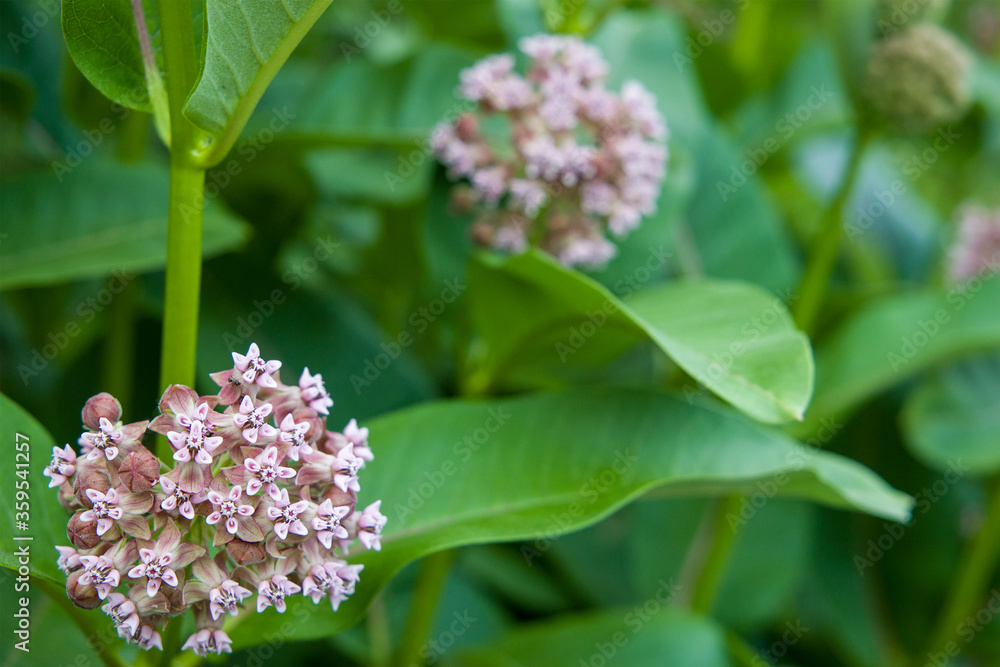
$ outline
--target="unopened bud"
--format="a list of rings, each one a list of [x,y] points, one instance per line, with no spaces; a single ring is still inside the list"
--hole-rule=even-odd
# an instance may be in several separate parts
[[[94,505],[86,493],[87,489],[94,489],[105,494],[110,487],[110,478],[107,472],[103,469],[87,468],[76,476],[74,490],[78,501],[86,508],[90,508]]]
[[[122,414],[122,409],[118,400],[106,392],[102,392],[88,399],[81,413],[83,422],[86,427],[93,431],[98,431],[100,424],[100,418],[104,417],[114,424],[120,421]]]
[[[876,45],[869,59],[867,71],[866,92],[874,107],[892,123],[906,130],[925,131],[945,123],[959,120],[967,111],[971,103],[970,77],[971,57],[964,45],[944,29],[928,23],[923,23],[901,30]]]
[[[97,523],[93,521],[89,522],[85,522],[80,519],[81,511],[74,514],[70,519],[67,525],[67,536],[75,547],[79,549],[89,549],[94,547],[101,542],[101,537],[96,534]]]
[[[226,546],[228,552],[238,565],[247,565],[262,562],[265,556],[265,552],[263,543],[249,543],[237,538],[230,541]]]
[[[357,495],[352,491],[343,491],[334,485],[330,485],[324,492],[321,501],[329,499],[334,507],[350,506],[352,513],[357,502]]]
[[[86,609],[91,609],[95,608],[101,604],[98,592],[93,584],[80,584],[79,579],[85,572],[81,570],[70,574],[67,580],[66,588],[69,599],[77,606]]]
[[[126,456],[119,469],[119,480],[131,493],[141,493],[150,490],[159,478],[160,462],[156,457],[143,447],[140,448]]]

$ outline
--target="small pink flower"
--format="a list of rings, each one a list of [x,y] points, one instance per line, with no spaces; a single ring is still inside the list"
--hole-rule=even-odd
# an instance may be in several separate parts
[[[189,637],[182,647],[182,650],[190,649],[197,655],[202,657],[213,654],[231,653],[231,640],[225,632],[221,630],[211,630],[206,628],[198,631]]]
[[[53,447],[53,451],[52,458],[49,464],[43,471],[44,476],[50,477],[50,481],[47,487],[52,488],[60,486],[66,482],[68,477],[72,476],[75,472],[75,464],[77,456],[74,450],[68,444],[63,448]]]
[[[333,407],[333,401],[327,391],[321,374],[310,375],[308,367],[305,367],[299,381],[299,387],[302,395],[302,399],[305,403],[319,414],[327,415],[329,407]]]
[[[257,612],[261,612],[269,606],[273,606],[278,613],[283,613],[286,609],[285,597],[300,592],[302,588],[282,574],[275,574],[269,579],[262,580],[258,585]]]
[[[219,436],[206,436],[204,421],[192,421],[187,433],[172,431],[168,432],[167,436],[170,443],[176,450],[173,455],[173,459],[181,463],[193,461],[199,464],[207,466],[212,464],[212,453],[223,443],[223,438]]]
[[[381,547],[381,533],[387,522],[387,517],[380,512],[381,499],[365,508],[358,521],[358,538],[364,546],[368,549],[376,551],[380,551]]]
[[[360,486],[358,480],[357,473],[364,466],[364,461],[356,456],[353,451],[354,445],[350,444],[338,451],[332,466],[333,470],[333,483],[340,489],[345,492],[349,490],[356,492],[360,491]]]
[[[318,604],[323,597],[328,597],[333,610],[337,611],[339,604],[347,599],[354,591],[356,583],[359,579],[359,573],[363,569],[363,565],[347,565],[345,561],[334,560],[313,566],[309,571],[309,575],[304,578],[302,591],[304,595],[311,597],[314,604]]]
[[[133,636],[126,638],[128,643],[137,645],[144,650],[149,650],[156,648],[162,651],[163,649],[161,635],[151,627],[147,625],[142,625],[137,633]]]
[[[342,434],[350,441],[353,446],[353,454],[364,461],[371,461],[375,458],[368,444],[369,430],[366,426],[359,428],[356,419],[351,419],[345,427]],[[364,463],[362,463],[362,468],[364,467]]]
[[[107,596],[107,603],[100,607],[114,622],[119,637],[132,637],[138,631],[140,620],[133,602],[121,593],[114,592]]]
[[[256,408],[250,396],[244,396],[239,408],[239,413],[233,416],[233,423],[240,428],[244,439],[251,443],[257,443],[258,434],[270,439],[278,432],[269,424],[265,422],[273,409],[273,405],[265,403]]]
[[[281,366],[281,362],[276,360],[266,361],[261,358],[259,349],[255,342],[251,344],[246,355],[242,355],[232,352],[235,369],[241,372],[243,382],[266,388],[274,388],[278,385],[272,376]]]
[[[345,527],[341,525],[341,521],[350,513],[350,506],[342,506],[334,507],[330,499],[326,499],[318,508],[316,516],[312,519],[312,528],[317,531],[317,537],[326,549],[332,549],[332,540],[335,538],[339,540],[348,538],[349,534]]]
[[[251,517],[256,509],[251,505],[239,503],[242,493],[242,488],[238,485],[231,488],[227,498],[213,489],[207,493],[207,499],[212,503],[215,510],[206,517],[206,524],[213,525],[224,519],[227,532],[232,535],[237,533],[239,525],[238,517]]]
[[[278,466],[278,452],[276,447],[271,446],[256,457],[245,459],[243,464],[245,469],[252,477],[247,483],[246,491],[250,495],[254,495],[263,488],[271,498],[277,501],[281,499],[281,492],[276,482],[281,479],[288,479],[296,477],[296,471],[291,468]]]
[[[190,543],[181,543],[179,530],[173,522],[169,521],[154,544],[152,549],[146,548],[139,548],[139,557],[142,562],[128,571],[127,576],[133,579],[147,578],[146,593],[151,598],[155,596],[162,583],[175,588],[179,581],[175,570],[181,570],[205,552],[204,548]]]
[[[89,461],[97,461],[104,456],[110,462],[118,456],[119,450],[118,446],[124,441],[124,434],[120,424],[116,425],[111,423],[106,417],[100,417],[99,428],[96,432],[88,432],[81,435],[79,442]]]
[[[289,413],[284,416],[279,426],[278,441],[290,444],[287,454],[292,461],[298,461],[300,453],[307,454],[313,451],[312,447],[305,437],[310,427],[309,422],[305,421],[296,423],[291,413]]]
[[[298,517],[309,508],[309,503],[305,501],[290,503],[287,489],[281,489],[280,498],[276,500],[274,505],[266,509],[266,516],[273,521],[275,532],[280,539],[286,540],[289,532],[297,535],[304,536],[308,534],[308,529]]]
[[[73,547],[61,546],[56,546],[55,549],[59,552],[59,556],[57,560],[57,567],[63,572],[68,574],[82,566],[82,562],[79,553]]]
[[[144,539],[150,536],[148,523],[145,513],[152,507],[153,497],[147,493],[121,493],[113,487],[104,492],[93,489],[86,489],[86,495],[93,507],[80,513],[80,520],[86,523],[97,522],[96,535],[103,536],[116,524],[124,533]]]
[[[118,506],[119,496],[115,489],[108,489],[105,494],[95,489],[87,489],[86,494],[93,504],[91,509],[84,511],[80,516],[80,520],[88,523],[97,522],[96,533],[100,536],[107,532],[112,526],[114,521],[122,518],[124,514],[123,510]]]
[[[207,494],[204,490],[193,493],[186,492],[166,476],[161,475],[159,482],[166,496],[160,503],[159,507],[166,511],[172,511],[176,509],[180,515],[189,520],[193,520],[195,515],[194,505],[203,502],[207,499]]]
[[[230,579],[226,579],[219,587],[211,589],[209,593],[210,609],[213,620],[217,620],[223,613],[228,613],[232,616],[236,616],[239,610],[239,606],[245,598],[252,596],[252,592]]]
[[[120,584],[120,574],[114,566],[111,558],[106,555],[97,556],[85,555],[80,557],[85,572],[80,577],[79,582],[84,585],[91,584],[97,589],[99,598],[105,600],[110,592]]]

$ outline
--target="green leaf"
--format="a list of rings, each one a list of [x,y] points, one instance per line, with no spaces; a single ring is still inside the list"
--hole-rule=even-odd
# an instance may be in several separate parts
[[[62,0],[62,29],[69,53],[77,67],[100,92],[115,102],[132,109],[149,112],[151,105],[146,83],[144,66],[130,0]]]
[[[0,434],[8,459],[0,469],[0,488],[5,489],[0,504],[0,565],[15,570],[19,567],[18,557],[14,555],[19,548],[27,547],[30,554],[28,566],[31,574],[48,580],[62,586],[65,580],[56,566],[58,554],[54,547],[58,544],[67,544],[66,529],[68,514],[57,501],[57,489],[48,489],[49,479],[41,474],[51,458],[54,443],[52,436],[34,418],[6,396],[0,393]],[[24,490],[27,500],[18,500],[15,494]],[[21,520],[25,522],[26,529],[19,528]],[[17,540],[18,536],[32,539]],[[28,516],[17,514],[24,511]],[[27,462],[27,466],[18,465]]]
[[[536,250],[504,260],[487,254],[471,268],[473,316],[489,351],[484,372],[495,378],[516,368],[526,347],[538,353],[524,358],[537,363],[539,355],[550,364],[586,358],[591,363],[603,363],[641,340],[650,339],[696,380],[752,417],[772,424],[801,418],[811,396],[813,367],[808,338],[796,329],[782,301],[757,286],[699,279],[644,287],[656,262],[663,265],[662,251],[650,250],[646,260],[614,285],[614,293],[580,273],[564,268],[548,256]]]
[[[817,353],[816,387],[815,396],[801,430],[805,433],[814,431],[822,419],[830,419],[848,413],[870,398],[933,366],[978,352],[1000,348],[1000,277],[976,279],[964,287],[957,286],[948,290],[930,289],[883,299],[862,310],[851,318],[820,347]]]
[[[211,149],[211,157],[221,160],[235,141],[267,87],[297,45],[333,0],[281,0],[277,2],[251,2],[243,0],[206,0],[207,31],[204,66],[194,89],[186,101],[184,112],[194,123],[216,135],[216,143]]]
[[[594,523],[655,487],[664,495],[686,496],[757,492],[760,481],[777,481],[775,494],[802,497],[839,507],[859,510],[895,520],[907,520],[911,501],[858,463],[830,453],[806,449],[780,433],[756,425],[728,411],[691,406],[682,400],[649,391],[607,390],[546,394],[486,402],[450,401],[425,404],[367,422],[376,459],[362,474],[361,506],[380,498],[388,521],[380,551],[359,556],[365,568],[357,593],[326,623],[318,622],[289,630],[298,639],[320,636],[355,623],[379,589],[408,562],[437,551],[478,543],[528,540],[546,550],[545,541]],[[237,645],[257,642],[273,620],[254,616],[230,633]]]
[[[696,665],[700,667],[731,667],[723,630],[712,621],[666,605],[657,596],[666,599],[660,591],[650,591],[648,611],[632,609],[605,610],[591,614],[563,617],[557,620],[531,624],[516,630],[495,644],[479,650],[466,650],[447,656],[444,663],[447,667],[474,666],[534,667],[618,664],[639,667],[660,667],[664,665]]]
[[[907,444],[917,458],[935,468],[946,470],[957,460],[977,474],[989,474],[1000,469],[1000,355],[987,358],[978,358],[949,367],[930,377],[908,397],[902,416],[902,422]]]
[[[133,273],[157,270],[165,266],[169,173],[160,166],[151,164],[124,165],[95,161],[73,168],[65,163],[54,163],[53,170],[27,172],[4,180],[0,186],[6,216],[18,223],[6,226],[8,235],[0,244],[0,260],[3,264],[0,286],[5,289],[67,282],[119,272]],[[203,245],[206,256],[213,256],[242,245],[249,231],[238,219],[210,200],[206,206]]]

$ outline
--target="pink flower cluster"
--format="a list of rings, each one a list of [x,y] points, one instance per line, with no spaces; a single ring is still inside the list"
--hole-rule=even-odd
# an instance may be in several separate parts
[[[519,252],[536,243],[567,266],[600,266],[616,255],[616,247],[605,237],[605,229],[620,238],[639,226],[642,218],[655,212],[667,161],[666,128],[653,96],[637,81],[626,81],[619,95],[604,88],[608,66],[597,49],[575,37],[540,35],[521,40],[520,49],[530,60],[525,77],[515,72],[515,58],[511,54],[494,55],[461,72],[460,96],[476,104],[478,113],[464,113],[436,127],[430,143],[435,153],[448,168],[451,178],[465,178],[472,184],[455,190],[457,208],[477,210],[478,218],[472,233],[478,243],[508,252]],[[488,140],[499,133],[482,129],[497,115],[505,120],[501,140]]]
[[[952,282],[965,282],[977,276],[995,273],[1000,269],[1000,209],[991,210],[983,207],[972,205],[965,205],[960,209],[958,234],[948,256],[948,274]]]
[[[225,614],[237,615],[247,599],[256,595],[256,611],[286,611],[286,597],[301,593],[316,603],[326,598],[334,610],[354,592],[362,566],[346,562],[356,539],[360,549],[380,550],[380,535],[386,521],[378,501],[358,510],[359,472],[374,458],[368,444],[368,430],[351,420],[341,432],[327,430],[326,417],[332,402],[320,375],[304,370],[297,385],[284,385],[279,378],[280,361],[265,361],[254,343],[245,355],[233,353],[234,367],[211,375],[221,389],[217,395],[201,396],[185,385],[170,385],[159,402],[160,414],[150,422],[122,423],[120,403],[106,392],[92,397],[81,412],[86,431],[79,437],[80,453],[68,445],[54,448],[52,460],[44,473],[59,490],[60,502],[73,513],[66,530],[72,546],[59,547],[58,565],[67,575],[67,594],[78,607],[100,608],[111,618],[120,636],[145,649],[163,647],[160,632],[170,619],[192,610],[196,630],[182,647],[200,654],[231,652],[231,641],[222,628]],[[172,467],[161,462],[141,442],[148,431],[166,436],[172,450]]]

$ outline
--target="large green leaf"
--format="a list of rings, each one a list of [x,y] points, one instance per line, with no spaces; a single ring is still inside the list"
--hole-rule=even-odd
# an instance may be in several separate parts
[[[774,424],[802,417],[812,391],[812,357],[807,337],[797,330],[782,301],[759,287],[741,283],[699,280],[644,286],[656,269],[649,268],[665,260],[654,251],[610,290],[577,272],[568,270],[543,253],[534,251],[505,260],[487,254],[471,268],[473,315],[489,351],[483,370],[491,377],[514,371],[527,347],[538,353],[524,358],[534,362],[562,363],[584,359],[597,363],[613,357],[640,340],[650,339],[697,381],[754,418]],[[699,387],[692,385],[687,389],[696,393]]]
[[[68,50],[76,66],[100,92],[118,104],[141,111],[151,111],[142,57],[130,0],[62,0],[62,28]]]
[[[56,567],[58,554],[54,548],[55,544],[68,544],[65,531],[69,516],[57,501],[57,490],[48,488],[49,479],[41,474],[52,456],[53,439],[44,427],[19,406],[4,395],[0,393],[0,434],[7,459],[0,468],[0,486],[4,491],[0,504],[0,566],[18,570],[19,557],[15,555],[20,548],[27,547],[30,555],[28,564],[31,574],[63,585],[64,579]],[[25,491],[27,500],[19,500],[14,494]],[[16,537],[30,537],[30,540],[17,540]],[[19,466],[26,461],[29,466]]]
[[[729,667],[733,665],[728,656],[724,631],[709,619],[692,615],[688,612],[667,606],[669,588],[662,586],[662,590],[650,591],[651,596],[641,608],[609,610],[534,624],[516,630],[495,644],[482,649],[460,651],[447,656],[443,664],[450,667],[464,666],[535,667],[619,664],[637,667],[660,667],[664,665],[688,665],[702,667]]]
[[[657,393],[624,390],[578,391],[481,402],[451,401],[425,404],[368,422],[377,459],[362,474],[362,504],[382,499],[382,511],[389,517],[381,552],[360,555],[365,570],[357,593],[333,616],[320,615],[288,630],[294,638],[318,637],[355,623],[379,589],[408,562],[434,552],[469,544],[530,539],[530,547],[543,554],[554,537],[594,523],[656,486],[662,494],[682,496],[754,493],[762,481],[774,482],[774,494],[803,497],[837,507],[855,509],[895,520],[907,520],[911,501],[860,464],[830,453],[807,449],[776,431],[760,427],[729,411],[692,406],[682,400]],[[254,615],[231,633],[236,644],[255,643],[274,620]],[[308,601],[296,601],[295,606],[312,606]]]
[[[963,288],[955,287],[947,291],[931,289],[880,300],[856,314],[819,348],[817,353],[816,392],[802,431],[807,432],[816,428],[822,419],[830,419],[849,412],[868,399],[930,367],[976,352],[1000,348],[1000,278],[994,277],[983,280],[976,278]]]
[[[207,32],[203,70],[184,107],[184,113],[197,124],[215,135],[220,146],[228,150],[246,123],[268,85],[292,52],[332,0],[282,0],[274,2],[251,2],[243,0],[206,0]],[[216,153],[219,160],[223,155]]]
[[[44,170],[23,173],[0,183],[7,236],[0,245],[0,259],[3,267],[0,284],[3,289],[67,282],[119,272],[130,273],[157,270],[165,265],[169,176],[164,168],[152,164],[124,165],[96,161],[82,163],[74,169],[64,164],[65,171]],[[247,237],[247,227],[210,199],[205,210],[203,248],[207,257],[238,247]]]
[[[933,467],[946,470],[957,461],[979,474],[988,474],[1000,469],[1000,355],[986,358],[977,358],[952,366],[929,378],[908,399],[903,412],[903,425],[907,443],[915,456]]]

